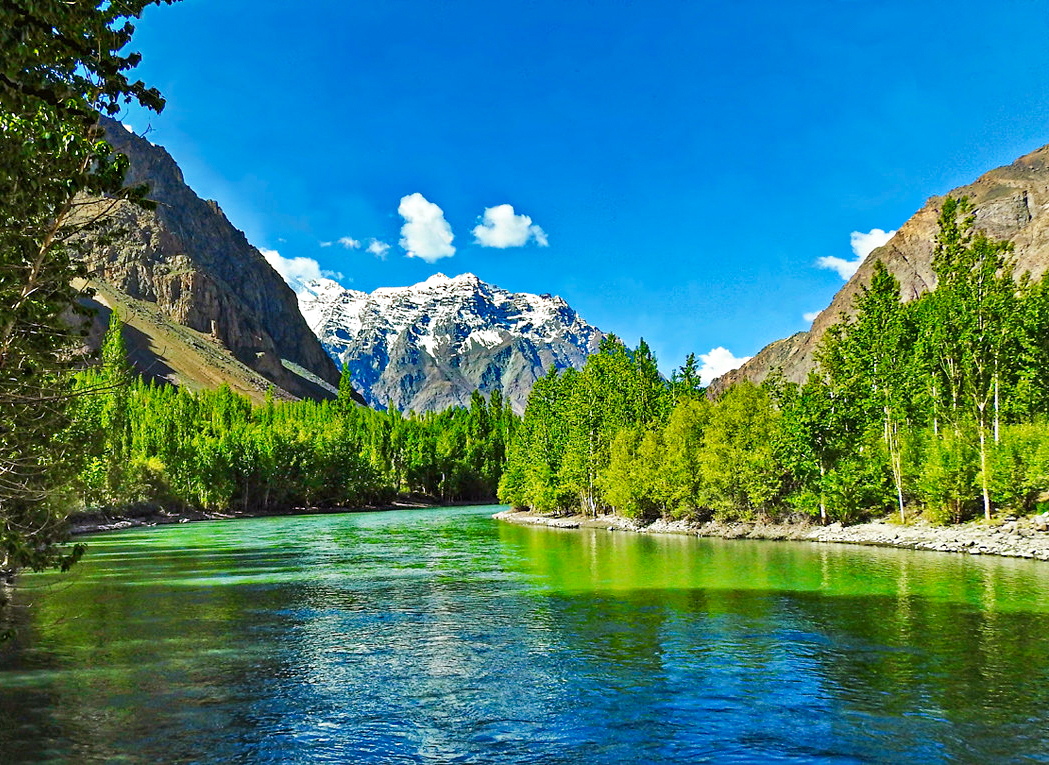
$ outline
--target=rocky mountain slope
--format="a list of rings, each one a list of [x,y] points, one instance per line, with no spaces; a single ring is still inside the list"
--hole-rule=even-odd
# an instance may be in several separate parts
[[[85,261],[91,278],[122,297],[154,305],[160,316],[213,340],[216,346],[229,352],[236,361],[293,396],[329,396],[328,386],[338,384],[339,372],[299,313],[296,296],[247,238],[228,221],[216,202],[201,200],[186,184],[175,160],[163,149],[124,129],[119,123],[103,118],[109,143],[131,160],[127,184],[149,183],[156,210],[147,211],[126,202],[100,198],[82,207],[79,213],[87,219],[106,209],[110,212],[109,230],[121,232],[110,242],[93,246]],[[149,359],[147,355],[137,366],[164,363],[163,359]],[[155,344],[143,342],[143,353]]]
[[[561,297],[510,292],[484,282],[470,273],[450,278],[440,273],[421,283],[405,288],[381,288],[369,293],[346,289],[334,281],[324,279],[307,282],[298,288],[299,305],[306,320],[332,358],[347,365],[357,388],[370,405],[384,407],[391,403],[402,410],[429,411],[468,403],[473,390],[501,391],[518,413],[522,412],[533,383],[553,368],[581,367],[589,353],[596,351],[604,334],[586,322]]]
[[[862,286],[869,284],[874,262],[880,259],[899,281],[903,300],[909,300],[935,288],[936,280],[932,267],[937,221],[945,197],[931,197],[920,210],[903,225],[889,242],[871,252],[861,266],[814,321],[810,330],[771,343],[738,369],[715,380],[710,389],[713,395],[743,379],[759,383],[778,368],[789,381],[802,382],[815,364],[814,354],[827,329],[841,320],[841,316],[852,312],[854,299]],[[1028,272],[1037,279],[1049,268],[1049,146],[1045,146],[1018,159],[1010,165],[991,170],[971,184],[948,192],[953,197],[968,196],[975,209],[976,227],[994,238],[1012,240],[1015,246],[1016,276]]]

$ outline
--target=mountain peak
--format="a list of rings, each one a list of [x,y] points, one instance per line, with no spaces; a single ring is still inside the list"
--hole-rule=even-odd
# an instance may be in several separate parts
[[[88,275],[118,300],[140,301],[152,315],[210,337],[218,348],[257,375],[294,396],[329,396],[327,392],[292,368],[298,367],[329,384],[338,383],[339,373],[299,313],[295,295],[266,262],[262,253],[229,221],[216,201],[203,199],[187,185],[178,164],[166,150],[133,133],[127,126],[101,115],[100,122],[112,147],[130,159],[125,182],[130,186],[146,183],[157,208],[148,211],[125,200],[90,198],[77,205],[76,215],[82,220],[106,219],[101,228],[93,231],[82,259]],[[220,356],[198,355],[195,350],[170,354],[172,359],[198,359],[176,370],[160,350],[164,344],[143,340],[144,357],[157,359],[146,364],[145,369],[169,370],[158,375],[174,382],[197,384],[204,380],[225,379],[226,373],[206,366]],[[179,329],[172,337],[185,337]]]
[[[370,293],[347,290],[333,282],[309,284],[297,292],[301,311],[331,357],[349,367],[355,383],[371,404],[423,411],[468,404],[473,390],[501,390],[516,410],[522,412],[533,383],[553,368],[580,367],[588,354],[597,350],[603,334],[584,320],[559,297],[511,292],[485,282],[470,272],[451,277],[438,273],[410,287],[382,287]]]
[[[464,273],[453,277],[449,277],[439,271],[425,280],[412,286],[416,288],[440,288],[452,284],[466,284],[474,286],[484,283],[477,276],[471,273]]]

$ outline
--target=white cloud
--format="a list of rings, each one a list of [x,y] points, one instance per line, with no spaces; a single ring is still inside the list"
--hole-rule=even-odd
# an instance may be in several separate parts
[[[723,347],[712,348],[708,353],[699,355],[702,365],[700,369],[701,384],[705,386],[709,385],[713,379],[739,367],[752,357],[737,358],[727,349]]]
[[[134,134],[135,132],[133,126],[125,122],[120,123],[124,129],[128,132]]]
[[[361,242],[348,236],[345,236],[338,239],[338,244],[347,249],[355,249],[360,248]]]
[[[866,233],[855,231],[850,234],[850,241],[854,254],[859,258],[866,258],[873,250],[886,244],[895,234],[896,230],[886,232],[881,229],[875,228]]]
[[[863,260],[847,260],[842,258],[830,256],[819,257],[816,263],[817,267],[830,270],[836,271],[842,279],[847,281],[856,271]]]
[[[817,267],[835,271],[846,281],[851,277],[866,258],[873,250],[887,243],[895,235],[896,229],[888,232],[878,228],[874,228],[868,232],[853,231],[850,236],[851,247],[855,256],[853,260],[830,256],[821,257],[816,262]]]
[[[391,245],[375,239],[371,239],[366,249],[367,252],[372,254],[381,260],[385,260]]]
[[[804,321],[811,323],[823,312],[820,310],[817,311],[807,312],[803,314]]]
[[[401,229],[400,245],[407,253],[408,257],[417,257],[429,263],[454,255],[456,249],[451,243],[454,237],[451,228],[439,206],[426,200],[419,192],[402,197],[397,211],[405,221]]]
[[[277,250],[260,249],[261,253],[267,261],[289,286],[298,292],[305,282],[325,278],[340,280],[345,279],[342,273],[321,269],[317,261],[306,257],[284,258]]]
[[[511,204],[504,204],[485,209],[481,224],[475,227],[472,232],[477,243],[484,247],[504,248],[524,246],[531,238],[540,246],[548,246],[547,236],[541,227],[532,224],[532,219],[525,214],[516,215]]]
[[[321,248],[327,248],[332,246],[334,242],[330,241],[320,241],[319,244]]]

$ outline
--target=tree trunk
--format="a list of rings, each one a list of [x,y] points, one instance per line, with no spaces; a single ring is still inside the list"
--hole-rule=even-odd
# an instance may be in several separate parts
[[[821,460],[820,469],[821,482],[820,489],[820,516],[822,525],[826,526],[828,521],[823,484],[822,480],[825,474],[825,468]]]
[[[933,420],[934,436],[939,436],[938,421],[938,410],[937,387],[934,381],[933,388],[933,398],[932,402],[933,410]]]
[[[983,413],[981,412],[979,423],[980,454],[981,464],[981,479],[985,517],[987,521],[991,521],[991,506],[989,496],[987,465],[986,430]]]
[[[1000,443],[1000,426],[999,403],[999,378],[997,368],[997,358],[995,364],[994,395],[994,440],[995,444]]]
[[[898,441],[898,433],[891,421],[891,409],[887,405],[884,409],[885,417],[885,438],[890,458],[890,462],[895,486],[901,523],[905,521],[905,513],[902,492],[902,458]]]

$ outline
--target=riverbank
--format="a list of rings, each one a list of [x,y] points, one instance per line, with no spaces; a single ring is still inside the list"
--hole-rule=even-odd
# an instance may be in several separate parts
[[[885,521],[875,521],[847,526],[837,523],[825,527],[802,523],[738,523],[671,521],[658,520],[646,525],[614,515],[591,517],[579,515],[551,516],[521,510],[509,510],[494,514],[494,518],[511,523],[562,528],[593,528],[641,533],[664,533],[732,539],[784,540],[851,544],[946,552],[973,555],[993,555],[1049,561],[1049,513],[1028,518],[1008,519],[998,524],[973,522],[951,526],[937,526],[922,522],[904,525]]]
[[[282,516],[353,513],[427,509],[456,505],[485,505],[498,503],[497,499],[462,501],[443,503],[427,497],[406,497],[388,504],[347,508],[295,508],[275,510],[232,510],[217,512],[190,510],[170,510],[154,505],[148,505],[112,510],[75,513],[68,518],[69,534],[73,536],[134,528],[192,522]]]

